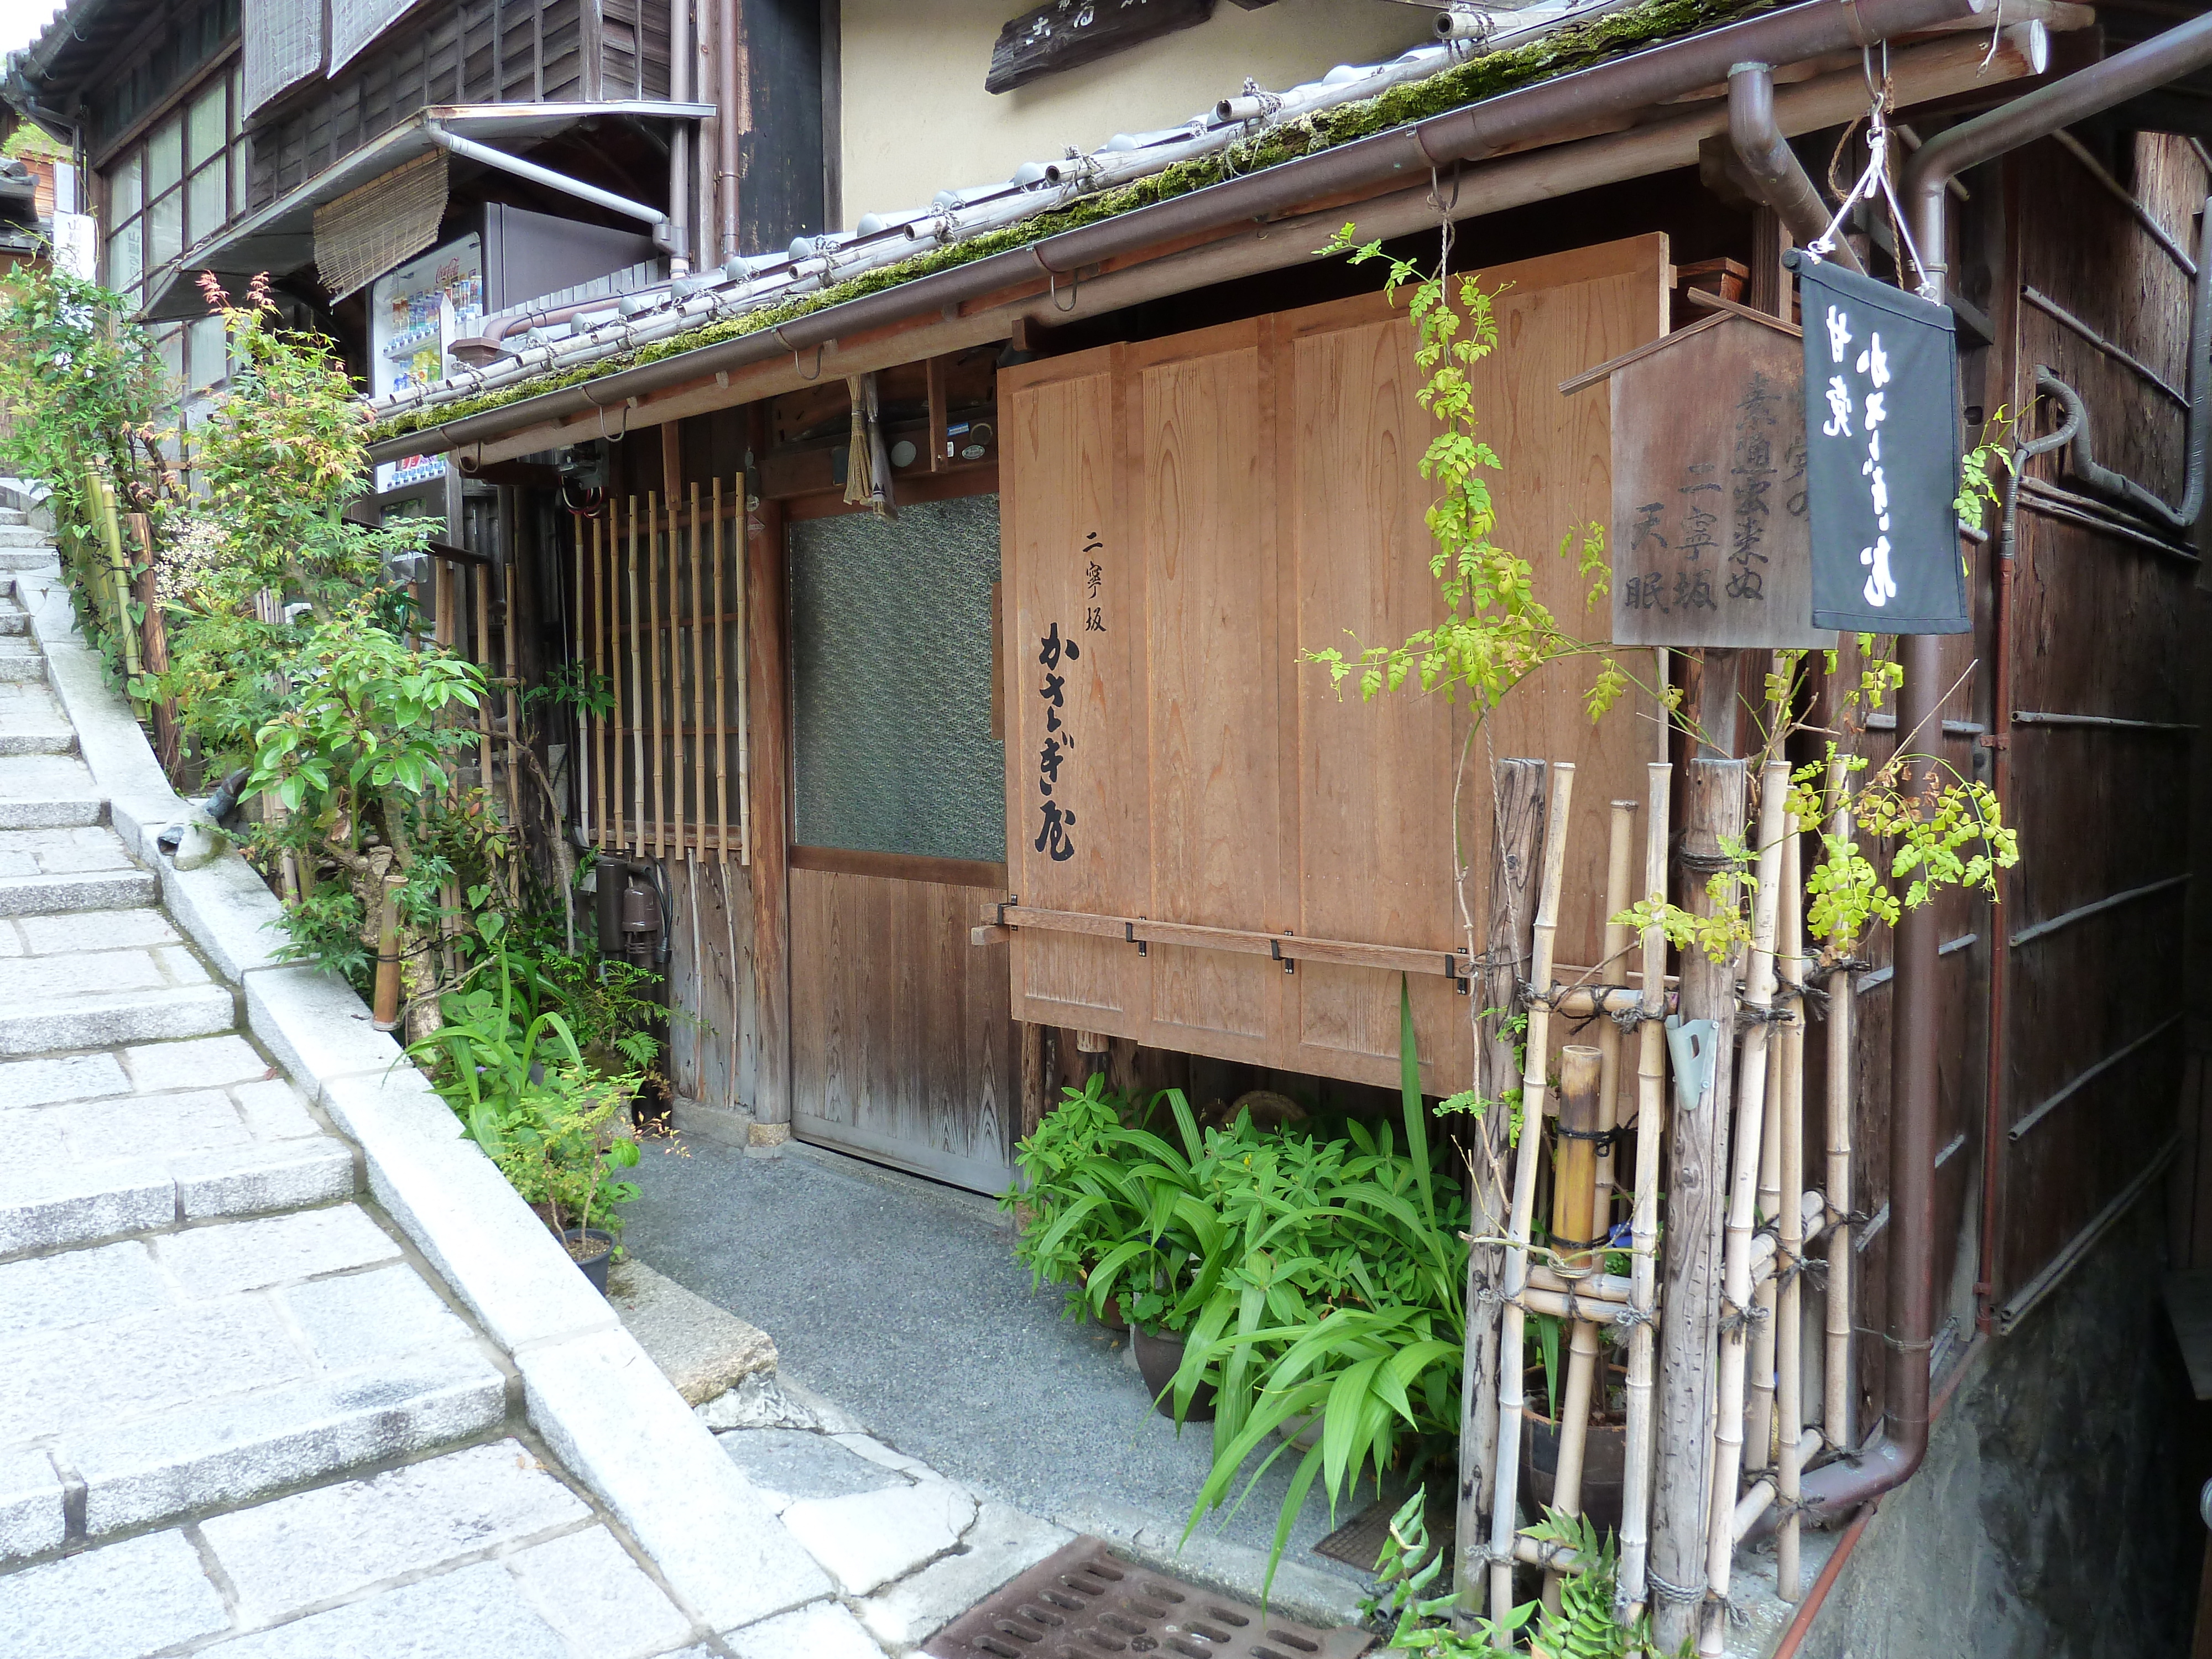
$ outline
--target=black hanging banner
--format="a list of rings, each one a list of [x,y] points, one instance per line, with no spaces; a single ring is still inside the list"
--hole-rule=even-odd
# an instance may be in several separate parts
[[[1814,627],[1856,633],[1934,635],[1966,632],[1972,625],[1954,502],[1959,489],[1957,362],[1952,313],[1945,307],[1792,249],[1784,260],[1798,275],[1803,339]]]

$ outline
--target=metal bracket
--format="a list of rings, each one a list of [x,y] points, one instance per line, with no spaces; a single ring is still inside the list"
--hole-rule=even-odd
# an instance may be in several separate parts
[[[996,902],[996,926],[1013,926],[1006,921],[1006,913],[1008,908],[1018,907],[1019,902],[1018,895],[1009,895],[1008,899]]]
[[[1711,1019],[1683,1020],[1680,1015],[1668,1015],[1666,1023],[1667,1042],[1674,1073],[1678,1109],[1694,1112],[1711,1089],[1719,1056],[1719,1023]]]
[[[1134,930],[1134,922],[1131,921],[1125,921],[1125,941],[1134,944],[1140,957],[1148,956],[1148,942],[1135,938]]]
[[[1468,972],[1463,975],[1459,971],[1461,958],[1456,952],[1446,952],[1444,958],[1444,973],[1456,994],[1464,996],[1471,994],[1472,963],[1468,964]]]
[[[1294,958],[1285,957],[1282,951],[1280,939],[1270,939],[1271,955],[1273,959],[1280,963],[1285,972],[1294,974],[1296,970],[1296,963]]]
[[[1977,747],[1991,750],[2009,750],[2009,733],[1992,733],[1984,732],[1975,738]]]

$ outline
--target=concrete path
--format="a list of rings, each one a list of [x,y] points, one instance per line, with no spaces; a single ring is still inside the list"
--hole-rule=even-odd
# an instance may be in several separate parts
[[[223,919],[161,907],[162,872],[142,866],[115,825],[142,834],[143,801],[116,815],[94,776],[142,738],[117,710],[82,714],[88,667],[74,641],[41,655],[60,627],[54,554],[17,514],[0,509],[0,1659],[143,1659],[204,1652],[226,1659],[878,1659],[902,1654],[1071,1535],[978,1498],[775,1382],[774,1348],[756,1331],[702,1333],[702,1318],[738,1323],[665,1280],[601,1303],[414,1075],[380,1057],[353,1078],[304,1062],[301,1045],[360,1046],[366,1011],[343,988],[295,969],[237,969],[270,903],[236,860],[207,873],[245,892]],[[316,1001],[316,1024],[288,1026],[275,1058],[253,1033],[278,997]]]

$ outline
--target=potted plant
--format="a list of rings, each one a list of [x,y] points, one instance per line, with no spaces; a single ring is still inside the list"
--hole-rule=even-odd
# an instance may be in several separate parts
[[[1096,1318],[1113,1329],[1127,1329],[1121,1296],[1106,1285],[1094,1299],[1090,1281],[1100,1261],[1143,1226],[1145,1190],[1133,1178],[1137,1160],[1123,1137],[1131,1112],[1127,1101],[1094,1073],[1081,1090],[1066,1089],[1062,1102],[1015,1151],[1018,1181],[1000,1197],[1000,1206],[1021,1224],[1014,1254],[1032,1270],[1033,1285],[1068,1285],[1065,1316]]]

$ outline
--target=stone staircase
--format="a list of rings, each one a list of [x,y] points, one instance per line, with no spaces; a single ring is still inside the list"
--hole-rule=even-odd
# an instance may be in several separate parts
[[[57,574],[53,553],[17,512],[0,512],[0,1652],[121,1659],[162,1652],[527,1654],[574,1659],[671,1652],[700,1633],[526,1434],[512,1365],[359,1191],[356,1152],[241,1030],[238,997],[159,908],[159,883],[118,836],[64,708],[50,690],[26,607]]]

